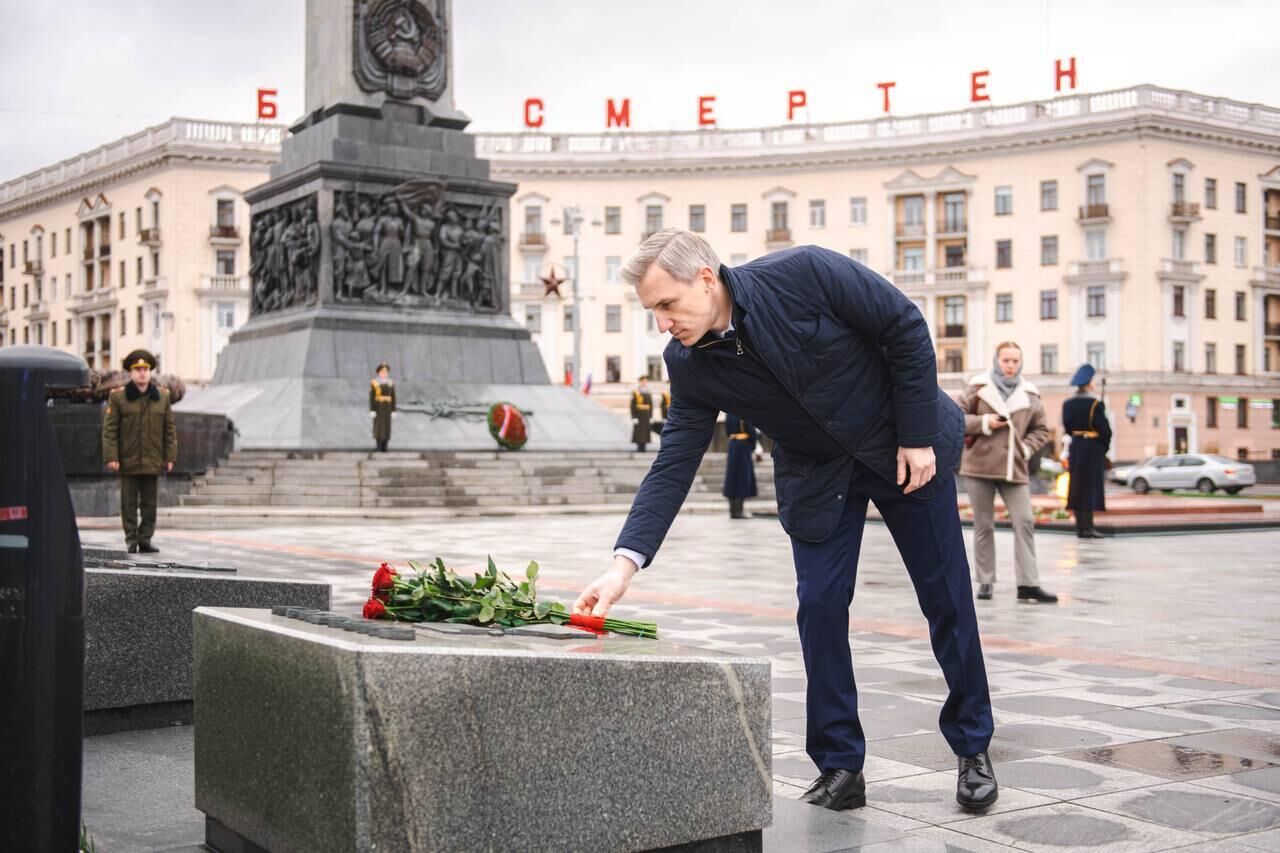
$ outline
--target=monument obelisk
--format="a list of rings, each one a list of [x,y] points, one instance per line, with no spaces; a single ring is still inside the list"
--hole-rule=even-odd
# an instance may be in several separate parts
[[[475,156],[474,140],[463,132],[469,119],[454,107],[450,0],[307,0],[306,115],[292,127],[269,181],[245,194],[251,206],[250,271],[252,294],[250,318],[221,352],[212,385],[191,394],[182,408],[225,413],[234,421],[243,448],[342,449],[371,447],[367,399],[373,369],[384,359],[393,367],[402,414],[396,421],[393,445],[400,449],[493,449],[484,421],[448,416],[459,404],[510,402],[531,413],[529,449],[626,448],[626,432],[620,420],[586,397],[551,383],[531,335],[509,315],[509,200],[516,186],[489,180],[489,163]]]

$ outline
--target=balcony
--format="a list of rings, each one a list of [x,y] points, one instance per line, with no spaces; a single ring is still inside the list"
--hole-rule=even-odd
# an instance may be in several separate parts
[[[37,301],[30,305],[25,314],[26,319],[32,322],[36,322],[48,319],[50,311],[49,303],[46,301]]]
[[[37,260],[24,262],[24,274],[35,276],[39,276],[43,274],[43,268],[42,261],[38,259]]]
[[[1280,338],[1280,322],[1266,322],[1264,325],[1264,337],[1273,338]]]
[[[926,229],[924,223],[898,223],[896,227],[896,237],[899,239],[917,239],[924,238],[926,234]]]
[[[900,288],[912,286],[920,286],[926,284],[926,272],[923,270],[895,270],[892,275],[893,283]]]
[[[1170,221],[1176,223],[1185,224],[1201,220],[1200,211],[1200,204],[1181,201],[1174,201],[1171,205],[1171,209],[1169,217]]]
[[[90,245],[85,247],[83,251],[83,260],[86,262],[93,262],[95,255],[94,247]]]
[[[1265,218],[1265,230],[1274,231],[1280,232],[1280,215],[1273,216],[1268,214]]]
[[[230,296],[239,293],[248,294],[249,288],[247,276],[208,274],[201,276],[201,290],[216,295],[224,294]],[[146,286],[150,288],[155,286],[156,279],[150,279]]]
[[[1119,258],[1079,261],[1070,262],[1064,280],[1068,284],[1101,284],[1124,279],[1127,275],[1123,268],[1123,261]]]
[[[793,244],[791,232],[789,228],[777,228],[766,231],[766,246],[771,249],[788,247]]]
[[[519,248],[523,251],[534,251],[538,252],[545,251],[546,247],[546,243],[545,234],[538,232],[525,232],[520,235]]]
[[[1178,259],[1163,258],[1157,274],[1161,280],[1169,280],[1181,283],[1197,283],[1203,280],[1205,276],[1199,272],[1199,262]]]
[[[1261,285],[1269,287],[1280,286],[1280,266],[1270,266],[1266,267],[1254,267],[1251,284],[1257,285]]]
[[[1080,205],[1077,220],[1082,225],[1109,223],[1111,220],[1111,216],[1109,212],[1109,205],[1104,203]]]
[[[239,243],[241,238],[238,227],[234,225],[211,225],[209,231],[209,240],[215,244],[232,243]]]
[[[138,240],[139,244],[154,247],[159,246],[161,242],[160,230],[157,226],[152,228],[143,229],[138,232]]]
[[[98,256],[100,259],[105,258],[109,258],[111,254],[111,244],[101,244],[99,247]]]
[[[939,339],[962,339],[966,337],[966,324],[945,324],[939,327]]]
[[[967,284],[969,277],[969,271],[967,267],[944,267],[936,271],[935,276],[935,280],[938,285],[947,286],[962,285]]]
[[[937,237],[942,238],[965,235],[967,232],[967,221],[962,217],[958,218],[946,219],[938,222],[937,229]]]

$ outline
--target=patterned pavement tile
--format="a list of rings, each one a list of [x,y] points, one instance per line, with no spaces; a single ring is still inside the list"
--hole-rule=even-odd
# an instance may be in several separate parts
[[[1280,804],[1181,783],[1175,783],[1155,787],[1087,798],[1077,801],[1078,805],[1126,816],[1173,829],[1222,838],[1280,828]]]

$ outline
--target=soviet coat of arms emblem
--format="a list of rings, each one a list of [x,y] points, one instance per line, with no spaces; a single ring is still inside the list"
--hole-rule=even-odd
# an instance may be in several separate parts
[[[447,2],[434,3],[421,0],[358,0],[354,5],[355,24],[353,35],[355,56],[354,75],[361,89],[368,92],[384,92],[392,98],[407,99],[420,96],[436,101],[443,93],[447,82]]]

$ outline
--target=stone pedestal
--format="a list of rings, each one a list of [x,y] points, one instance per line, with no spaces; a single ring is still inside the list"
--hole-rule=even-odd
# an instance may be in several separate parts
[[[417,629],[411,641],[373,637],[253,610],[201,608],[195,614],[195,720],[196,806],[207,814],[214,846],[290,851],[631,851],[697,845],[697,851],[760,850],[760,831],[771,822],[770,685],[769,662],[679,647],[665,642],[616,637],[561,640],[536,636],[488,636]]]
[[[200,606],[268,607],[287,604],[315,608],[330,606],[330,585],[306,581],[238,577],[234,570],[206,571],[191,570],[86,569],[84,706],[86,735],[191,721],[192,689],[192,612]]]

